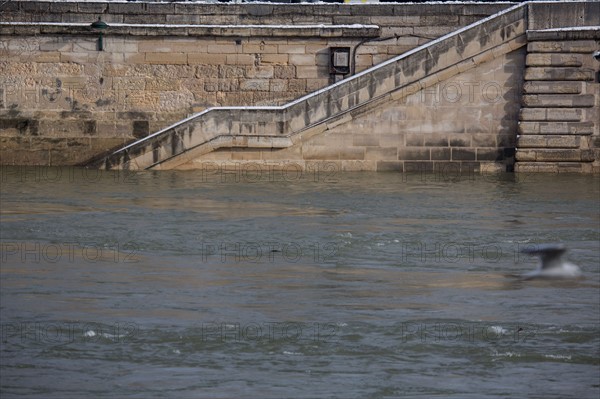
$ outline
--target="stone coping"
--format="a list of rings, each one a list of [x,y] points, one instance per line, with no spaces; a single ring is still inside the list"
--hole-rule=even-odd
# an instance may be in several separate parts
[[[313,24],[301,25],[184,25],[154,24],[127,24],[118,23],[109,25],[102,33],[108,35],[154,36],[229,37],[321,37],[329,38],[334,37],[380,37],[380,27],[376,25],[364,25],[360,24],[342,25]],[[88,23],[12,22],[0,22],[0,34],[9,35],[56,34],[87,35],[96,35],[101,31],[92,29]]]
[[[538,30],[527,30],[527,37],[528,41],[551,41],[574,40],[596,40],[600,39],[600,26],[585,26],[581,27],[563,28]]]

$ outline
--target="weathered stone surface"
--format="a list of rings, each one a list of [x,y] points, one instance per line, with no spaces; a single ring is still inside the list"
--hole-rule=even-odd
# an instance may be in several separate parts
[[[594,95],[564,95],[540,94],[538,95],[523,95],[522,100],[524,106],[531,107],[556,107],[560,108],[569,107],[577,108],[580,107],[593,107],[595,103],[595,99]]]
[[[529,53],[526,58],[526,65],[530,67],[542,66],[567,67],[579,67],[583,65],[583,54],[567,53]]]
[[[518,140],[517,144],[519,148],[580,148],[581,136],[549,135],[523,135]]]
[[[597,43],[593,40],[577,40],[573,41],[536,41],[528,43],[527,48],[528,52],[533,53],[591,53],[597,50]]]
[[[106,15],[115,21],[195,23],[228,23],[238,27],[163,27],[151,30],[145,27],[114,27],[113,35],[153,35],[155,39],[144,38],[146,44],[107,40],[104,54],[91,47],[68,50],[73,56],[56,58],[46,53],[46,65],[81,62],[92,80],[74,85],[62,79],[60,107],[103,112],[101,121],[92,126],[90,118],[67,123],[85,123],[89,132],[123,129],[119,134],[141,136],[175,121],[162,115],[166,112],[182,117],[212,105],[235,105],[272,104],[320,89],[329,81],[327,48],[331,46],[352,47],[364,38],[377,36],[381,30],[344,29],[298,29],[245,28],[243,23],[330,23],[347,18],[345,23],[374,22],[405,35],[388,42],[366,44],[360,47],[360,66],[367,67],[428,41],[406,35],[438,35],[465,21],[464,16],[486,16],[468,10],[498,10],[499,5],[412,5],[408,6],[368,5],[357,7],[311,5],[312,14],[298,15],[297,6],[247,5],[215,5],[139,3],[107,6],[119,15]],[[178,128],[175,134],[159,140],[167,155],[180,145],[175,136],[189,130],[198,132],[186,138],[185,145],[197,145],[217,134],[224,135],[216,140],[226,148],[210,156],[249,161],[270,156],[293,156],[300,160],[335,161],[336,165],[374,170],[418,167],[420,171],[443,165],[477,168],[481,161],[493,164],[506,161],[514,142],[518,110],[514,84],[522,80],[523,53],[513,52],[524,44],[526,9],[522,7],[440,42],[389,65],[334,88],[331,93],[299,102],[275,120],[265,112],[246,114],[239,108],[224,112],[209,111],[197,127]],[[286,146],[264,137],[275,134],[287,135],[306,126],[315,126],[325,124],[324,136],[294,140],[294,147],[276,152],[241,150],[241,146]],[[533,66],[577,66],[578,57],[529,57]],[[145,117],[129,119],[129,129],[105,118],[122,111],[141,111]],[[549,89],[565,94],[580,94],[567,85],[548,85],[526,94],[548,94]],[[29,105],[46,97],[58,86],[45,83],[46,93],[28,94]],[[418,90],[399,94],[392,98],[387,94],[401,84],[413,84]],[[50,26],[38,31],[64,35],[69,29]],[[135,167],[143,167],[146,158],[153,160],[150,152],[131,162]],[[65,52],[62,47],[45,43],[42,52]],[[109,64],[110,75],[94,70],[94,66]],[[9,104],[10,99],[4,92],[1,105]],[[91,38],[81,43],[94,46],[96,42]],[[551,118],[549,109],[544,108],[543,118]],[[461,91],[449,92],[448,82]],[[344,117],[328,118],[351,109]],[[45,109],[57,109],[57,103],[47,104]],[[442,12],[448,6],[457,12]],[[49,76],[63,76],[59,73],[45,73]],[[587,88],[581,92],[594,96]],[[533,118],[542,118],[538,110]],[[402,156],[415,159],[404,162]],[[159,66],[174,67],[164,71]],[[82,11],[93,12],[92,6]]]
[[[557,81],[566,80],[593,81],[595,78],[595,72],[592,68],[554,67],[528,67],[525,71],[525,80],[544,80]]]
[[[467,161],[472,160],[476,160],[476,150],[474,149],[460,148],[452,148],[452,152],[451,157],[452,160]]]
[[[565,122],[576,121],[576,122],[581,121],[585,110],[578,108],[522,108],[520,111],[520,121],[561,121]]]
[[[561,162],[568,161],[581,161],[581,150],[553,149],[546,149],[542,150],[536,150],[536,160],[544,162],[553,161]]]
[[[582,92],[584,83],[575,81],[529,81],[524,84],[523,93],[528,94],[578,94]]]
[[[593,134],[594,122],[527,122],[523,121],[519,123],[519,134],[565,134],[588,135]]]

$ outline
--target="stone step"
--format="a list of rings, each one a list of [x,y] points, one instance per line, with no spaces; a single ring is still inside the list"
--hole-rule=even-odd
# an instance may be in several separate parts
[[[583,57],[588,55],[571,53],[531,53],[526,56],[526,66],[543,66],[566,67],[579,67],[583,65]]]
[[[520,121],[543,121],[578,122],[584,119],[587,110],[580,108],[520,108]]]
[[[594,154],[592,150],[570,149],[559,149],[531,148],[522,149],[518,147],[514,158],[519,162],[523,161],[538,162],[536,161],[545,162],[594,162]]]
[[[583,82],[579,81],[529,81],[524,83],[523,90],[523,94],[580,94],[583,90]]]
[[[565,80],[570,81],[574,80],[581,81],[595,81],[595,70],[590,68],[566,67],[526,67],[524,77],[525,81],[540,80]]]
[[[566,40],[564,41],[533,41],[528,44],[527,49],[528,53],[585,53],[589,54],[599,49],[596,40],[578,40],[570,41]]]
[[[518,127],[519,134],[536,134],[559,135],[592,135],[594,128],[594,122],[556,122],[520,121]]]
[[[515,172],[520,173],[589,173],[593,172],[593,165],[588,163],[574,162],[519,162],[515,164]]]
[[[584,107],[593,107],[595,104],[595,98],[593,94],[585,95],[539,94],[528,94],[522,96],[522,104],[526,107],[546,107],[567,108],[571,107],[575,108]]]
[[[520,135],[517,140],[517,148],[564,148],[568,149],[573,148],[580,148],[581,140],[581,136],[571,135],[572,136],[558,135]]]

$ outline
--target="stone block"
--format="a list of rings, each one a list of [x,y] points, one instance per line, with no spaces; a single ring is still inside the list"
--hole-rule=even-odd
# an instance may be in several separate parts
[[[499,148],[476,148],[476,159],[479,161],[500,161],[504,159],[504,153],[503,149]]]
[[[476,150],[471,148],[452,148],[451,159],[454,161],[458,160],[461,161],[465,161],[476,160]]]
[[[582,173],[582,170],[584,165],[582,163],[576,162],[559,162],[556,164],[558,169],[557,172],[560,173]]]
[[[435,161],[442,160],[450,160],[451,158],[451,148],[447,147],[448,148],[432,148],[431,151],[431,160],[437,160]]]
[[[305,45],[293,44],[290,45],[286,44],[279,44],[278,47],[278,53],[281,54],[287,54],[285,55],[294,54],[306,54],[306,49]]]
[[[191,53],[187,55],[188,59],[188,63],[191,65],[224,65],[226,62],[226,55],[222,54],[205,54],[201,53],[195,54],[196,53]]]
[[[403,172],[404,170],[404,162],[400,161],[376,161],[376,168],[375,170],[379,172]]]
[[[300,79],[304,79],[309,78],[313,79],[320,78],[323,76],[325,69],[321,67],[313,66],[296,66],[296,77]]]
[[[448,139],[447,135],[442,133],[430,133],[428,134],[423,134],[424,146],[433,147],[447,147],[449,142]]]
[[[339,149],[330,146],[314,145],[304,145],[302,148],[302,153],[303,159],[308,160],[335,160],[339,159]]]
[[[547,145],[546,136],[540,135],[535,135],[521,135],[517,140],[517,145],[519,149],[524,148],[543,148]]]
[[[557,135],[555,136],[543,136],[546,140],[545,148],[580,148],[581,136],[567,136]]]
[[[289,57],[289,63],[293,65],[300,66],[316,66],[316,62],[315,55],[313,54],[290,54]]]
[[[533,66],[543,66],[566,67],[579,67],[583,65],[583,55],[581,54],[568,53],[564,54],[548,53],[531,53],[526,56],[526,66],[532,67]]]
[[[581,151],[572,149],[537,149],[536,152],[536,161],[540,161],[545,162],[552,161],[556,162],[563,161],[581,161]]]
[[[262,64],[287,65],[289,62],[289,55],[285,54],[262,54],[260,60]]]
[[[581,94],[583,87],[583,82],[573,81],[529,81],[524,83],[523,93],[528,94]]]
[[[367,147],[377,147],[380,145],[379,140],[379,136],[375,134],[361,133],[355,133],[352,135],[353,139],[352,145],[356,146]]]
[[[269,42],[263,43],[251,43],[243,44],[242,46],[243,53],[250,54],[278,54],[278,46],[273,44],[269,44]]]
[[[250,79],[258,78],[262,79],[267,78],[274,78],[274,70],[273,66],[254,66],[250,67],[246,67],[245,76]]]
[[[277,79],[293,79],[296,75],[296,67],[294,66],[274,66],[274,70],[273,77]]]
[[[427,161],[431,159],[431,150],[428,148],[424,148],[407,147],[398,149],[398,160],[408,161],[421,160],[427,160]]]
[[[588,68],[558,67],[528,67],[525,71],[524,79],[528,81],[535,80],[542,80],[561,81],[568,80],[593,81],[595,78],[595,70]]]
[[[405,144],[405,135],[401,133],[383,133],[378,135],[379,137],[379,142],[382,147],[403,147]]]
[[[595,103],[595,99],[594,95],[565,95],[543,94],[530,94],[522,96],[522,102],[525,107],[550,107],[565,108],[572,107],[576,108],[583,107],[593,107]]]
[[[593,40],[580,40],[576,41],[536,41],[528,43],[527,49],[529,53],[585,53],[589,54],[597,50],[597,43]]]
[[[515,157],[516,161],[520,162],[525,161],[536,161],[536,151],[532,150],[518,148],[515,154]]]
[[[423,146],[424,140],[424,134],[420,133],[406,133],[405,138],[406,142],[406,146]]]
[[[409,173],[426,173],[433,172],[434,168],[434,162],[428,161],[404,161],[404,172]]]
[[[339,159],[346,160],[361,160],[365,159],[365,148],[363,147],[343,147],[339,149]]]
[[[471,145],[471,137],[467,135],[463,134],[450,134],[449,137],[449,145],[452,147],[470,147]]]
[[[234,54],[238,53],[238,46],[241,51],[241,47],[235,44],[208,44],[207,47],[207,52],[211,54]]]
[[[530,162],[529,162],[518,161],[515,165],[515,173],[558,173],[558,165],[555,163]]]
[[[33,62],[42,63],[59,63],[61,59],[61,53],[57,51],[46,51],[48,52],[43,52],[37,53],[33,55],[32,60]]]
[[[325,78],[321,78],[317,79],[306,79],[306,89],[308,92],[312,92],[321,89],[325,87],[329,84],[329,79]]]
[[[145,53],[146,61],[150,64],[188,64],[188,58],[187,54],[181,53]]]
[[[531,122],[520,121],[518,129],[520,134],[559,134],[589,135],[593,134],[594,124],[593,122],[562,122],[558,121],[554,122],[541,121]]]
[[[373,160],[377,161],[384,160],[398,160],[398,149],[395,147],[365,147],[365,154],[364,159],[369,160]]]
[[[245,79],[240,81],[240,90],[245,91],[269,91],[270,83],[268,79]]]

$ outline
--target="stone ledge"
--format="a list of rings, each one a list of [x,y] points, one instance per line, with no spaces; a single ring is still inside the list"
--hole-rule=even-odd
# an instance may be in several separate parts
[[[553,81],[593,81],[595,78],[595,73],[596,71],[590,68],[564,67],[527,67],[525,71],[524,78],[527,81],[535,81],[539,80],[546,81],[548,80]]]
[[[594,107],[595,103],[595,95],[566,95],[544,94],[529,94],[527,95],[523,95],[522,100],[523,105],[527,107],[546,107],[567,108],[572,107],[576,108],[585,107]]]
[[[523,90],[523,94],[580,94],[583,90],[583,82],[579,81],[529,81],[524,83]]]
[[[160,36],[245,37],[257,36],[268,37],[358,37],[363,38],[380,36],[380,27],[376,25],[326,25],[322,24],[310,25],[186,25],[122,24],[110,24],[108,28],[103,31],[104,35]],[[42,23],[20,22],[0,22],[0,32],[8,34],[21,35],[50,34],[97,35],[100,33],[93,29],[86,23]]]
[[[597,43],[593,40],[582,40],[578,41],[529,41],[527,48],[529,53],[591,53],[597,49]]]
[[[530,122],[520,121],[518,128],[520,134],[545,134],[552,135],[554,134],[559,135],[563,134],[580,135],[589,135],[593,134],[594,126],[594,122]]]
[[[526,56],[526,66],[540,66],[569,67],[581,67],[583,64],[583,60],[584,54],[578,53],[531,53]]]
[[[596,40],[600,39],[600,26],[592,26],[588,27],[579,27],[556,29],[534,30],[527,30],[527,37],[528,41],[558,41],[581,40]]]
[[[586,171],[588,165],[577,162],[519,162],[515,164],[515,172],[520,173],[581,173],[592,172],[587,170]]]
[[[523,135],[518,138],[517,144],[519,148],[564,148],[568,149],[575,148],[580,148],[581,140],[581,136],[548,135]]]
[[[521,108],[520,113],[520,121],[549,121],[572,122],[578,122],[584,119],[585,109],[577,108]]]
[[[589,150],[571,149],[547,149],[543,148],[529,149],[525,149],[517,148],[516,155],[516,160],[520,162],[523,161],[559,162],[594,162],[594,156],[593,151]]]

